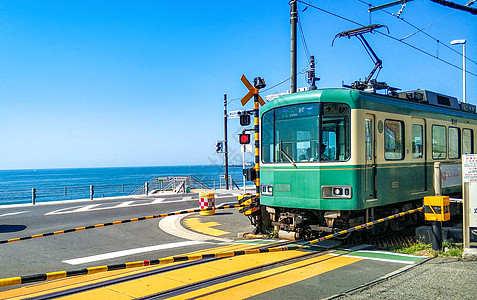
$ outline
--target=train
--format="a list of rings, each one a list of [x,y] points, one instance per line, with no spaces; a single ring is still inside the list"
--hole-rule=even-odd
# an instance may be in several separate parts
[[[475,153],[476,147],[477,118],[476,107],[468,103],[459,102],[457,98],[426,90],[398,92],[394,89],[386,94],[348,87],[346,88],[320,89],[284,95],[265,104],[260,111],[260,205],[264,206],[272,224],[280,237],[291,239],[314,237],[339,231],[398,212],[422,206],[423,197],[435,194],[433,184],[434,163],[460,164],[463,154]],[[383,230],[399,230],[411,223],[415,223],[418,216],[412,215],[389,222]],[[442,187],[442,194],[456,195],[461,191],[459,186]]]

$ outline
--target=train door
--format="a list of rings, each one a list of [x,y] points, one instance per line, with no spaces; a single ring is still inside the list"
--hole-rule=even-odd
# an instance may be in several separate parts
[[[417,192],[427,191],[427,178],[426,155],[426,135],[426,126],[425,119],[416,118],[412,118],[411,137],[411,155],[413,163],[412,174],[413,172],[413,181],[412,179],[413,189]]]
[[[376,178],[375,145],[375,116],[370,114],[366,114],[365,121],[365,183],[366,199],[376,199]]]

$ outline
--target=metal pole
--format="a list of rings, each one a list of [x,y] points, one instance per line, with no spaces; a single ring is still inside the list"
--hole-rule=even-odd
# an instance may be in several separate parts
[[[147,182],[145,182],[144,187],[144,194],[147,195],[148,195],[149,191],[149,183]]]
[[[36,188],[32,188],[32,204],[35,205],[36,201]]]
[[[90,185],[90,200],[93,200],[94,194],[94,185]]]
[[[228,177],[228,147],[227,120],[227,94],[224,94],[224,137],[225,135],[224,142],[224,146],[225,154],[224,152],[225,158],[225,168],[226,186],[226,190],[230,189],[229,188]]]
[[[466,103],[466,57],[465,48],[466,43],[463,43],[463,103]]]
[[[260,177],[259,156],[260,147],[259,132],[259,97],[258,90],[254,95],[254,126],[255,138],[255,162],[256,182],[255,180],[256,186],[256,198],[259,199],[260,197]]]
[[[437,251],[439,251],[441,249],[442,245],[442,223],[439,221],[431,221],[431,234],[432,250]]]
[[[246,192],[246,179],[244,174],[243,176],[243,185],[244,195]],[[242,151],[243,161],[243,170],[245,170],[245,151]],[[246,147],[245,145],[241,145],[241,147]],[[243,150],[245,150],[244,148]]]
[[[291,28],[291,89],[291,93],[296,93],[297,85],[297,20],[298,16],[296,0],[290,2],[291,8],[290,16]]]
[[[440,167],[441,163],[439,162],[435,162],[434,165],[434,191],[436,196],[440,196],[441,194],[441,174]]]
[[[441,250],[442,244],[442,223],[439,221],[431,221],[431,238],[432,250],[437,251]],[[435,162],[434,165],[434,191],[436,196],[440,196],[441,194],[441,163],[439,162]]]
[[[470,197],[469,188],[469,182],[464,182],[463,185],[463,245],[464,249],[469,248],[470,248],[470,233],[469,228],[470,224],[469,215]]]

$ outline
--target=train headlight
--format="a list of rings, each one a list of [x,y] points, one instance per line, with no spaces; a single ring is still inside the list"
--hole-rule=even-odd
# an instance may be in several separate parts
[[[352,198],[352,187],[347,185],[345,186],[339,185],[341,186],[322,186],[321,189],[321,194],[322,198],[327,199],[339,198],[344,199],[348,199]]]
[[[273,185],[261,185],[261,194],[267,196],[273,196]]]

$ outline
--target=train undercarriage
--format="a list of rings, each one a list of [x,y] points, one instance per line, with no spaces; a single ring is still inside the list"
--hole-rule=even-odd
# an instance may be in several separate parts
[[[422,199],[412,201],[362,210],[346,211],[316,210],[276,207],[266,207],[266,210],[270,217],[271,224],[280,238],[291,240],[315,238],[337,232],[391,215],[401,212],[417,208],[422,206]],[[402,230],[408,227],[417,225],[421,218],[416,214],[412,214],[376,225],[366,231],[367,235],[378,236],[390,231],[393,232]],[[348,235],[342,237],[347,239]]]

